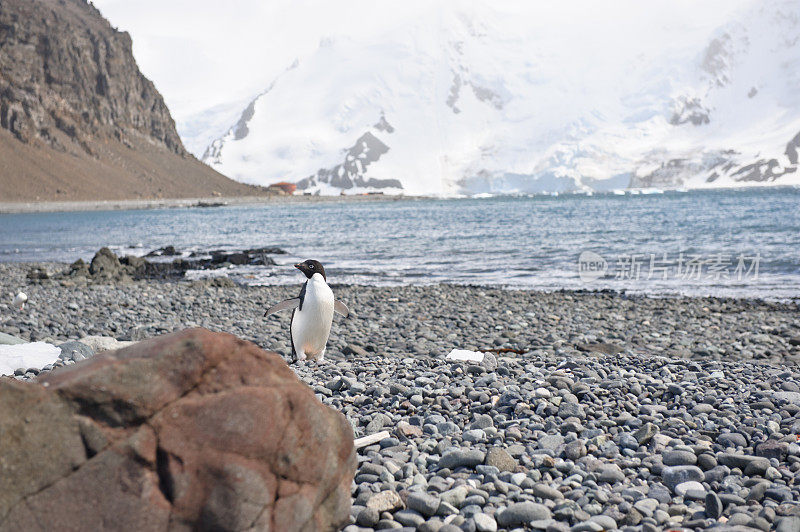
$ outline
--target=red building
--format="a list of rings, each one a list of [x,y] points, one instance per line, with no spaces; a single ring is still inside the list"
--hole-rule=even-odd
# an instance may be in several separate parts
[[[296,190],[296,184],[287,182],[278,182],[269,185],[268,190],[272,190],[279,193],[287,195],[293,195]]]

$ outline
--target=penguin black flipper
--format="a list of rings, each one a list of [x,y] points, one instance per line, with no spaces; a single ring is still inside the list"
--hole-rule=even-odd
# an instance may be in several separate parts
[[[307,285],[308,281],[305,281],[301,289],[300,293],[298,297],[299,301],[298,309],[302,312],[302,306],[305,298]]]
[[[307,285],[307,280],[303,285],[300,292],[299,297],[294,300],[298,300],[298,305],[293,309],[289,327],[290,335],[290,343],[292,352],[293,360],[297,362],[297,354],[294,345],[292,330],[292,325],[294,320],[295,314],[298,310],[302,311],[302,307],[305,297]]]
[[[293,309],[291,318],[290,323],[289,332],[290,330],[290,343],[293,361],[297,362],[297,356],[294,345],[292,330],[292,324],[296,310],[297,309]]]

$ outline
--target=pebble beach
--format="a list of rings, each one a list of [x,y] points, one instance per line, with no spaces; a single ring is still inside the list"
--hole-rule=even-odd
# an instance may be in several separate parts
[[[322,401],[345,414],[357,439],[377,434],[377,440],[359,447],[350,524],[344,530],[402,529],[436,531],[668,529],[763,530],[800,530],[800,316],[797,303],[738,299],[628,296],[613,292],[545,292],[451,285],[387,287],[333,286],[334,291],[352,310],[350,318],[335,318],[325,363],[290,364]],[[30,301],[22,312],[0,303],[0,332],[28,340],[57,344],[104,336],[111,342],[132,342],[195,326],[232,333],[289,359],[288,312],[262,319],[264,308],[296,294],[298,287],[241,286],[224,279],[196,281],[109,280],[53,276],[68,264],[0,264],[0,293],[26,292]],[[445,358],[453,348],[485,352],[482,362],[454,362]],[[72,349],[55,366],[70,365],[95,352]],[[21,368],[13,378],[35,381],[40,369]],[[32,270],[47,272],[49,278],[28,278]]]

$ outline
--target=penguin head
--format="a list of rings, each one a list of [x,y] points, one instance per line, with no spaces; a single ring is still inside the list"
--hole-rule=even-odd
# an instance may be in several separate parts
[[[314,274],[318,273],[322,275],[323,279],[326,279],[326,275],[323,267],[321,263],[315,260],[310,259],[294,265],[310,280]]]

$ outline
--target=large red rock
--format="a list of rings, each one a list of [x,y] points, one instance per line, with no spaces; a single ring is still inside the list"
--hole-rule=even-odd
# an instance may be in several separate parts
[[[307,386],[300,382],[280,357],[227,334],[193,329],[139,343],[118,351],[107,353],[40,378],[41,386],[0,378],[0,530],[275,530],[332,530],[347,522],[350,506],[350,488],[356,465],[351,428],[341,414],[321,404]]]

